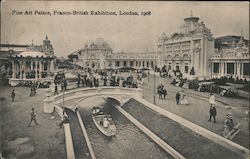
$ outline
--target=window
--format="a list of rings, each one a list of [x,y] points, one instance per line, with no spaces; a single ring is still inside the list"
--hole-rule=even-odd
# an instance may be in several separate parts
[[[116,61],[115,64],[116,67],[119,67],[120,65],[120,61]]]
[[[147,60],[146,64],[148,68],[149,66],[149,62]]]
[[[227,63],[227,74],[234,74],[234,63]]]
[[[188,74],[188,66],[185,66],[184,70],[186,74],[187,72]]]
[[[133,67],[134,63],[133,61],[130,61],[130,66]]]
[[[244,63],[243,66],[243,75],[248,75],[249,77],[250,73],[250,63]]]
[[[151,61],[151,68],[154,68],[154,63],[155,62]]]
[[[112,67],[112,62],[110,60],[109,65],[109,67]]]
[[[169,64],[168,67],[169,70],[171,70],[171,64]]]
[[[127,66],[127,61],[123,61],[123,66]]]
[[[179,66],[176,66],[176,71],[179,70]]]
[[[213,63],[213,73],[219,73],[219,63]]]

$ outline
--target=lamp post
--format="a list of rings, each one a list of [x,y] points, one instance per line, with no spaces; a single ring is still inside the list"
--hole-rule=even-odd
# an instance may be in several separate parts
[[[154,104],[156,104],[155,99],[155,75],[156,67],[155,65],[154,72]]]
[[[209,59],[210,67],[210,80],[211,84],[210,85],[210,95],[212,92],[212,71],[213,71],[212,67],[212,63],[211,59]]]

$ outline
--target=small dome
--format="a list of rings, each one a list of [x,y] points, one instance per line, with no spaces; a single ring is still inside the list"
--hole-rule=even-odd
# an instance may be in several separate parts
[[[159,38],[158,40],[163,40],[168,39],[167,35],[163,32]]]
[[[22,57],[20,56],[25,57],[45,57],[47,56],[43,53],[38,51],[26,51],[24,52],[23,52],[17,55],[17,56]]]

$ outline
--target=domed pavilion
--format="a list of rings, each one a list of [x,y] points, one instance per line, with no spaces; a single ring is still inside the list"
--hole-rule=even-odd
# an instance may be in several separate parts
[[[22,81],[43,81],[50,74],[54,72],[54,62],[55,56],[51,54],[46,54],[42,52],[35,50],[28,50],[30,51],[26,51],[19,53],[21,54],[13,55],[11,56],[12,68],[12,78],[8,79],[11,86],[15,86]]]

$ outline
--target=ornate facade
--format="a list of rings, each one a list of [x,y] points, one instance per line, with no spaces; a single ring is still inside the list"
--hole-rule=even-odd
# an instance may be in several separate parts
[[[184,19],[185,24],[181,26],[179,32],[174,33],[170,36],[168,36],[164,33],[160,36],[158,40],[157,63],[158,67],[162,67],[165,65],[170,70],[178,70],[182,73],[184,77],[189,77],[190,72],[193,67],[195,76],[202,79],[209,77],[209,59],[214,52],[214,39],[210,29],[207,28],[203,22],[199,22],[199,17],[194,17],[191,13],[191,16]]]
[[[34,46],[33,41],[31,45],[17,45],[1,44],[1,77],[3,73],[7,75],[11,73],[11,75],[6,77],[9,77],[9,83],[13,86],[17,85],[19,82],[27,80],[36,81],[40,81],[44,79],[49,74],[54,72],[54,65],[55,59],[53,47],[48,39],[47,34],[45,40],[43,40],[43,45],[35,45]]]
[[[98,41],[92,42],[89,44],[85,44],[84,48],[77,51],[73,53],[68,56],[73,62],[75,64],[85,67],[96,69],[105,69],[114,68],[116,69],[124,67],[141,68],[154,68],[155,65],[156,53],[152,52],[142,53],[123,53],[125,52],[117,53],[113,53],[113,51],[107,42],[100,38],[96,40]]]
[[[241,79],[245,79],[250,80],[250,60],[249,48],[244,41],[243,36],[241,36],[240,40],[236,44],[235,40],[231,45],[217,49],[215,54],[214,54],[210,60],[211,64],[211,76],[214,78],[219,78],[224,76],[229,77]]]

